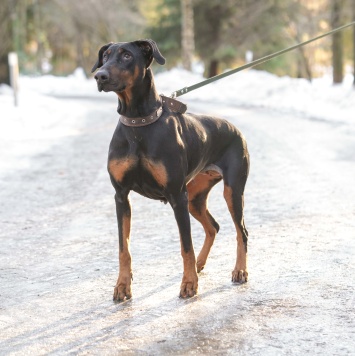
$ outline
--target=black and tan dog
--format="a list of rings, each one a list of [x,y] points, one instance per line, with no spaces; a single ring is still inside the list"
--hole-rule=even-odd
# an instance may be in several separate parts
[[[99,91],[112,91],[118,94],[120,119],[109,147],[108,169],[113,186],[116,192],[115,197],[119,237],[119,275],[114,291],[114,300],[122,301],[132,297],[131,287],[132,271],[129,247],[131,218],[131,209],[128,194],[132,190],[146,197],[167,202],[171,205],[179,229],[184,270],[179,294],[182,298],[195,296],[198,289],[198,272],[203,269],[219,228],[219,226],[207,209],[207,198],[212,187],[223,179],[224,183],[224,197],[234,222],[237,233],[237,259],[232,275],[232,282],[242,283],[247,281],[247,231],[245,227],[243,215],[243,202],[244,190],[249,170],[249,156],[245,140],[240,132],[226,120],[208,116],[185,113],[186,107],[178,101],[158,95],[150,66],[154,58],[161,66],[166,62],[153,40],[140,40],[132,42],[108,43],[99,50],[98,59],[92,70],[100,69],[95,76]],[[206,235],[202,249],[196,260],[192,243],[189,212],[203,225]]]

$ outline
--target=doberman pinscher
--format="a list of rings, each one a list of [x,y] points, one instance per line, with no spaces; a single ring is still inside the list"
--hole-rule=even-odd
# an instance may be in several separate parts
[[[108,162],[108,171],[114,188],[119,239],[119,275],[114,291],[113,299],[119,301],[131,298],[131,282],[132,276],[130,246],[131,209],[128,194],[132,190],[146,197],[167,202],[172,206],[179,231],[184,270],[180,290],[180,298],[192,297],[198,292],[198,273],[203,269],[219,227],[207,208],[207,198],[212,187],[223,179],[224,183],[224,196],[237,232],[237,258],[235,267],[232,273],[232,282],[243,283],[248,280],[247,263],[247,232],[243,218],[244,190],[249,170],[249,156],[245,139],[238,129],[226,120],[209,116],[185,113],[186,107],[177,100],[158,95],[155,87],[151,65],[154,58],[158,64],[166,64],[154,40],[139,40],[131,42],[108,43],[99,50],[97,63],[92,67],[92,72],[100,68],[95,77],[99,91],[114,92],[118,95],[119,101],[118,111],[121,116],[109,147]],[[196,260],[192,243],[189,212],[202,224],[206,235],[202,249]]]

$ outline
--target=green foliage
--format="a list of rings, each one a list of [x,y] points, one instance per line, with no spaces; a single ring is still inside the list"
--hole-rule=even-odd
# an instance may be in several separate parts
[[[286,75],[290,75],[290,73],[296,73],[297,70],[295,61],[294,60],[294,54],[290,53],[288,53],[281,56],[277,57],[258,66],[257,69],[262,70],[263,70],[282,76]]]
[[[255,0],[194,0],[195,39],[196,55],[203,60],[207,69],[213,63],[221,71],[232,66],[237,62],[243,62],[246,50],[253,50],[255,59],[290,45],[290,39],[284,34],[289,21],[293,19],[300,10],[301,6],[298,1],[292,0],[266,0],[262,2]],[[162,51],[167,58],[170,66],[175,65],[180,59],[181,45],[181,12],[179,0],[157,0],[155,4],[154,16],[158,17],[160,21],[151,21],[148,14],[148,34],[158,42]],[[294,66],[288,65],[286,60],[281,59],[276,62],[285,70],[277,71],[281,73],[290,71]],[[265,64],[264,68],[274,68],[274,64]]]
[[[159,45],[159,47],[164,56],[167,60],[166,67],[173,67],[180,61],[181,57],[181,11],[180,0],[161,0],[156,2],[153,19],[148,19],[147,37],[154,39]]]

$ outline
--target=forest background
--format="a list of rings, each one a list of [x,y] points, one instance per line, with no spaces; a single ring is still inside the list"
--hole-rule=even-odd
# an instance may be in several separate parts
[[[231,68],[309,39],[327,31],[355,20],[355,0],[157,0],[85,0],[81,1],[63,0],[1,0],[0,5],[0,83],[9,83],[8,62],[8,53],[14,51],[19,55],[20,72],[24,74],[37,75],[49,73],[56,75],[68,75],[81,66],[89,77],[98,50],[104,43],[129,41],[142,38],[153,38],[157,43],[162,53],[167,59],[166,69],[181,65],[190,71],[196,65],[207,78]],[[283,55],[257,67],[279,75],[310,79],[328,74],[332,74],[334,83],[341,83],[346,72],[355,73],[355,27],[348,29]],[[154,70],[165,70],[161,67]]]

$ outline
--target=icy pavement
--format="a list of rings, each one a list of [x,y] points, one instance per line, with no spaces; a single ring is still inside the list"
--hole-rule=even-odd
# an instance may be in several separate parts
[[[133,217],[132,244],[134,278],[133,299],[122,304],[114,304],[111,299],[117,275],[117,231],[112,188],[106,170],[107,147],[117,121],[116,102],[113,96],[98,95],[92,80],[86,80],[78,70],[69,78],[23,78],[19,108],[13,108],[5,86],[0,89],[0,177],[0,355],[55,354],[165,354],[325,355],[349,355],[355,352],[354,292],[355,214],[355,126],[354,117],[355,93],[348,81],[342,86],[333,87],[324,79],[316,80],[313,84],[300,80],[276,77],[259,71],[247,71],[182,97],[191,111],[213,113],[227,118],[238,126],[246,136],[251,154],[251,172],[246,191],[246,223],[249,230],[249,283],[238,287],[231,284],[230,277],[235,259],[235,233],[219,185],[212,192],[209,206],[221,227],[205,270],[200,274],[199,295],[191,300],[179,300],[178,295],[182,271],[178,233],[170,207],[132,194]],[[158,89],[166,94],[203,79],[180,70],[174,70],[157,76]],[[197,252],[203,243],[203,229],[193,221],[194,244]],[[42,94],[60,96],[60,100]],[[77,97],[87,97],[91,100],[81,100]]]
[[[202,354],[279,355],[351,355],[355,349],[354,295],[355,209],[355,123],[306,119],[292,114],[279,114],[259,109],[245,109],[196,101],[187,102],[191,111],[205,111],[226,117],[239,127],[246,136],[251,156],[251,172],[246,191],[246,223],[249,230],[249,282],[245,285],[232,285],[230,279],[235,260],[235,233],[219,185],[212,191],[209,207],[221,227],[204,272],[200,273],[199,295],[189,300],[178,299],[182,270],[178,232],[170,207],[132,194],[133,222],[132,233],[133,279],[133,299],[120,305],[112,302],[113,289],[117,276],[117,232],[112,188],[106,170],[107,147],[117,121],[114,101],[51,99],[48,107],[50,118],[45,128],[38,126],[38,135],[28,135],[20,128],[31,128],[29,122],[18,122],[18,137],[2,133],[0,157],[0,241],[0,355],[74,354],[79,355],[170,355]],[[193,221],[194,249],[199,250],[203,241],[203,232],[199,224]]]

